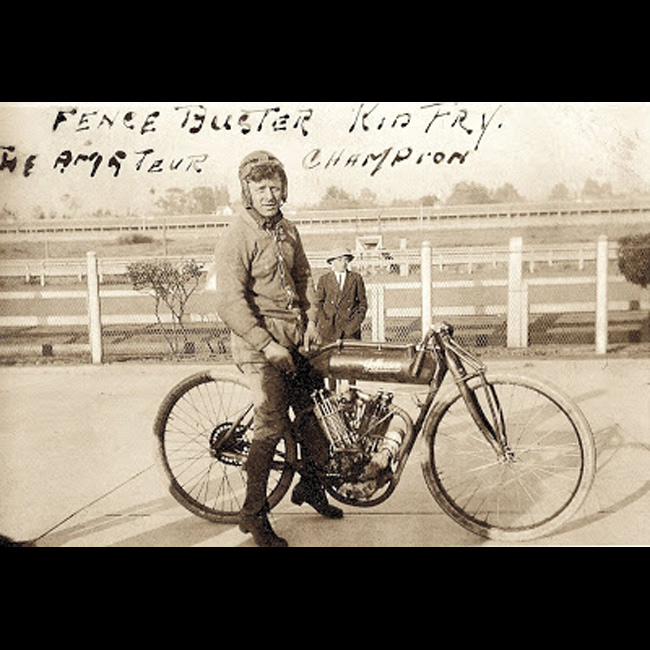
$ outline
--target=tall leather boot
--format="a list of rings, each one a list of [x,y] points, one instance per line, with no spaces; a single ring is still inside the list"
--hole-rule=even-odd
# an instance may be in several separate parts
[[[343,511],[339,508],[328,503],[328,500],[323,486],[312,462],[306,459],[303,467],[300,480],[293,491],[291,499],[293,503],[300,506],[306,503],[316,510],[320,514],[324,517],[330,519],[341,519],[344,515]]]
[[[339,519],[343,517],[343,510],[329,504],[325,491],[318,474],[317,467],[324,467],[328,461],[329,451],[325,436],[313,412],[312,392],[325,386],[323,377],[304,356],[297,353],[293,357],[298,372],[292,386],[291,397],[292,405],[299,418],[296,425],[299,432],[303,461],[300,473],[301,477],[292,494],[291,501],[297,505],[308,504],[324,517],[332,519]]]
[[[267,514],[269,510],[266,498],[268,480],[276,443],[263,440],[254,440],[251,445],[245,467],[247,474],[247,490],[246,499],[241,512],[239,527],[242,532],[252,534],[256,544],[260,547],[288,547],[286,540],[276,535],[271,526]]]

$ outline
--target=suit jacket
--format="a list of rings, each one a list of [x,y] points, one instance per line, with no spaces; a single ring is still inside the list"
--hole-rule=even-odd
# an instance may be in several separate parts
[[[321,276],[317,286],[315,302],[318,309],[317,321],[319,332],[324,345],[340,338],[348,338],[361,339],[361,326],[367,313],[368,305],[364,280],[360,274],[348,270],[344,286],[342,290],[333,271]]]

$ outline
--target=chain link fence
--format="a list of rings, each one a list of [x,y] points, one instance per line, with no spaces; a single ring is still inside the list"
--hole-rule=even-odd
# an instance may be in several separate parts
[[[513,251],[512,243],[499,247],[359,251],[353,266],[364,278],[370,305],[363,327],[363,340],[416,344],[432,320],[444,320],[454,324],[460,343],[480,351],[488,352],[516,348],[581,347],[588,351],[598,347],[604,301],[606,346],[650,343],[650,307],[647,291],[626,281],[618,269],[616,243],[593,243],[549,246],[526,246]],[[230,360],[229,332],[215,313],[211,256],[194,259],[196,285],[183,303],[180,319],[147,283],[134,284],[128,269],[136,260],[97,260],[99,336],[102,360],[150,359],[225,362]],[[0,363],[53,359],[89,362],[97,359],[92,349],[89,279],[93,274],[88,260],[0,262]],[[308,252],[316,279],[326,271],[325,254]],[[167,258],[169,268],[179,268],[191,260]]]

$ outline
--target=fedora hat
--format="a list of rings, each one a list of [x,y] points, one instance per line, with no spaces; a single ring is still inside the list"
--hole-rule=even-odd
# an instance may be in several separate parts
[[[335,260],[340,258],[347,257],[350,262],[356,258],[349,249],[340,249],[333,252],[327,259],[328,264]]]

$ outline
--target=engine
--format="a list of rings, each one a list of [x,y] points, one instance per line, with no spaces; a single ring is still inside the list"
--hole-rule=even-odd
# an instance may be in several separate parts
[[[339,396],[325,389],[313,392],[314,412],[322,430],[328,440],[330,451],[326,477],[328,484],[346,499],[365,500],[370,498],[391,479],[399,460],[406,434],[400,422],[409,417],[399,413],[393,402],[393,394],[379,391],[374,397],[352,388]]]

